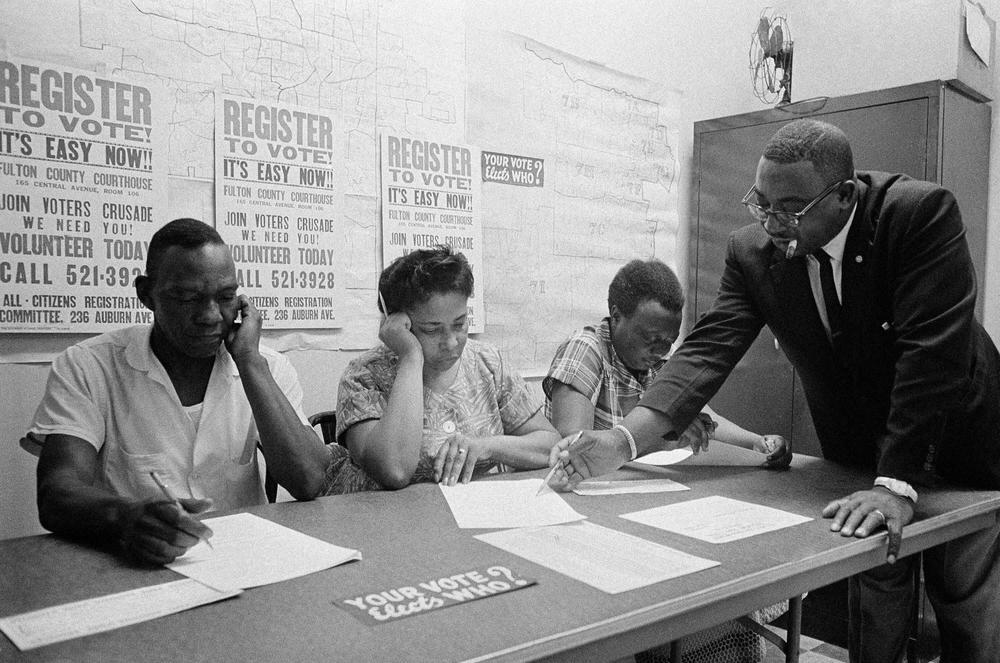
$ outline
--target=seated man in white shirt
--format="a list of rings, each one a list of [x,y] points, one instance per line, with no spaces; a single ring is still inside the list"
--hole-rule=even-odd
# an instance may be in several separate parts
[[[146,274],[135,279],[137,297],[153,312],[154,324],[108,332],[70,347],[53,362],[45,394],[30,430],[43,441],[37,475],[40,524],[53,532],[98,543],[119,545],[129,556],[143,563],[167,564],[212,532],[191,515],[213,508],[230,509],[264,502],[256,453],[259,443],[271,473],[294,496],[314,496],[316,488],[301,485],[307,473],[299,471],[306,457],[329,454],[301,411],[302,391],[293,367],[281,354],[259,346],[261,315],[245,295],[239,295],[234,260],[215,229],[194,219],[176,219],[159,230],[148,245]],[[152,473],[178,498],[179,505],[166,497]]]

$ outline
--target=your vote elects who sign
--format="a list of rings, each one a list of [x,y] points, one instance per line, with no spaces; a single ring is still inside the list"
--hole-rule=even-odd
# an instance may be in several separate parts
[[[379,588],[335,600],[335,604],[368,625],[381,624],[448,607],[521,589],[536,584],[535,580],[522,577],[506,566],[492,565],[482,569],[474,569],[415,583],[387,588]]]

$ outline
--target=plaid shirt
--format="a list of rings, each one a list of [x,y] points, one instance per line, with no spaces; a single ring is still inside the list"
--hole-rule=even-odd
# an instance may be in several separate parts
[[[545,415],[551,419],[551,394],[556,382],[564,383],[589,398],[595,409],[593,426],[595,430],[610,429],[624,418],[638,402],[640,397],[666,359],[658,363],[638,378],[624,364],[615,351],[611,340],[609,320],[606,316],[597,327],[587,326],[572,335],[558,347],[542,386],[546,396]]]

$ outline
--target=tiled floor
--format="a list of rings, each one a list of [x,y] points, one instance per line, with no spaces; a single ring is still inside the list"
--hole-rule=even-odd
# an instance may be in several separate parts
[[[847,663],[848,659],[847,650],[803,635],[800,640],[800,663]],[[778,648],[769,644],[766,649],[765,663],[784,663],[785,656]],[[782,629],[771,626],[770,629],[784,639],[786,632]]]
[[[800,640],[800,663],[848,663],[848,655],[845,649],[821,641],[807,636],[802,636]],[[765,663],[784,663],[786,656],[776,647],[768,644],[766,651]],[[786,633],[784,629],[768,626],[773,631],[784,640]],[[935,659],[929,663],[937,663],[938,659]]]

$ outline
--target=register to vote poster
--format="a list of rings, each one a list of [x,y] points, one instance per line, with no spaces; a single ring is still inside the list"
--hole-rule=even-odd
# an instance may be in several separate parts
[[[380,156],[382,251],[384,265],[413,250],[447,245],[464,254],[471,265],[475,282],[475,291],[469,301],[469,332],[478,333],[484,330],[482,225],[478,207],[480,201],[479,154],[474,148],[432,139],[401,136],[383,132],[380,138],[381,152]]]
[[[133,282],[144,271],[146,252],[151,235],[166,221],[166,177],[165,116],[162,109],[163,93],[146,81],[131,80],[58,65],[8,58],[0,60],[0,332],[100,332],[151,321],[151,314],[135,297]]]
[[[340,245],[337,225],[338,173],[342,171],[334,121],[329,115],[315,109],[252,100],[216,94],[216,228],[231,248],[241,288],[260,310],[267,328],[331,328],[341,326],[340,298],[342,258],[337,256]]]

